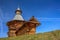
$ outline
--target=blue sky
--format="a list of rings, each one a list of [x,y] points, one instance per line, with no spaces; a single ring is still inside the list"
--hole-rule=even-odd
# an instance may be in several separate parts
[[[19,4],[20,9],[21,8],[23,13],[22,14],[22,15],[25,20],[29,20],[32,16],[36,16],[34,17],[42,24],[36,28],[36,33],[48,32],[51,31],[56,30],[60,30],[60,0],[0,0],[0,38],[3,37],[7,37],[8,28],[6,24],[7,22],[13,19],[15,15],[15,11]]]

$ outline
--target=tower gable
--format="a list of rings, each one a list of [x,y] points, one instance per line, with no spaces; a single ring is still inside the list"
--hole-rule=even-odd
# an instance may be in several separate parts
[[[22,14],[22,12],[20,8],[16,8],[18,9],[15,11],[16,14],[13,20],[20,20],[24,21],[24,20],[21,14]]]

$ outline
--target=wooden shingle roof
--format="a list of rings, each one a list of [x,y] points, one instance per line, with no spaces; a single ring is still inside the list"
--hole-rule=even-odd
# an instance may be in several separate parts
[[[33,15],[29,21],[35,23],[39,23],[35,17]]]

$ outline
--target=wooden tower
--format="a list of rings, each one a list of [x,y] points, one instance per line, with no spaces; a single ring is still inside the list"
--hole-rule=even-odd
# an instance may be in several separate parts
[[[16,15],[13,20],[12,20],[8,22],[7,23],[8,29],[9,29],[8,33],[8,37],[19,36],[19,35],[30,34],[35,34],[36,30],[36,27],[40,24],[34,17],[33,15],[32,17],[29,21],[25,21],[22,16],[21,17],[22,12],[20,8],[17,8],[16,12],[15,10]]]

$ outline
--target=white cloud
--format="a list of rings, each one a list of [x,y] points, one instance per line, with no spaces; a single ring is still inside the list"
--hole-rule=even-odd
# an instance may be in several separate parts
[[[60,21],[60,18],[44,18],[40,17],[42,18],[37,18],[38,20],[43,21]]]
[[[3,13],[1,7],[0,9],[0,34],[4,33],[3,32]]]

